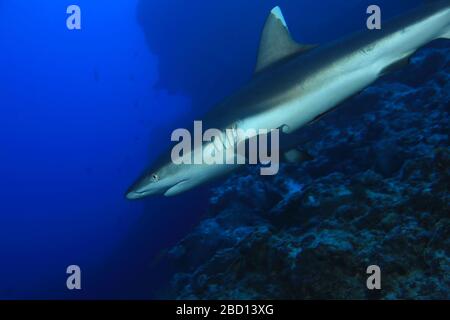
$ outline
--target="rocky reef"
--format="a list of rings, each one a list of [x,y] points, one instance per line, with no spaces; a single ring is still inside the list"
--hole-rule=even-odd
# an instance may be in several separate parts
[[[278,176],[259,176],[259,168],[249,167],[230,177],[213,191],[207,217],[168,253],[177,271],[172,280],[173,297],[188,299],[450,299],[450,293],[450,160],[449,137],[450,85],[450,49],[446,43],[438,43],[419,52],[408,67],[383,79],[342,105],[340,109],[300,132],[304,147],[314,156],[313,160],[300,164],[282,164]],[[374,264],[380,266],[382,274],[382,290],[368,290],[366,286],[366,267]]]

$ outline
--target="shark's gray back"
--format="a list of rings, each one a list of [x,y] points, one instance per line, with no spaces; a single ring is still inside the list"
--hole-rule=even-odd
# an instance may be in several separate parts
[[[376,45],[408,27],[424,20],[440,11],[450,7],[450,0],[443,1],[433,1],[389,22],[384,24],[382,30],[369,30],[361,31],[333,42],[305,52],[301,52],[277,63],[263,72],[256,74],[250,82],[240,90],[207,113],[203,119],[205,128],[216,128],[221,129],[228,128],[238,121],[251,115],[264,112],[278,105],[291,98],[291,89],[300,87],[312,77],[331,67],[336,63],[350,58],[354,55],[370,51]],[[297,96],[303,93],[297,91]]]

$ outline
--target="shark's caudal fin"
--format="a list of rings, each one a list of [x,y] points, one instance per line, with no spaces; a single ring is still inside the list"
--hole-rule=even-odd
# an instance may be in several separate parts
[[[302,51],[306,51],[316,46],[313,45],[305,45],[295,42],[292,38],[280,8],[277,5],[271,12],[265,24],[261,39],[257,63],[255,72],[257,73],[262,71],[276,63]]]

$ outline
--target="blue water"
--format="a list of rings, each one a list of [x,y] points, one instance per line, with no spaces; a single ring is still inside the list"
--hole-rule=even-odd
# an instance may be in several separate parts
[[[152,198],[139,202],[129,202],[124,197],[124,192],[148,162],[167,147],[171,130],[192,120],[251,77],[261,27],[271,7],[280,3],[295,38],[310,43],[324,43],[365,26],[365,9],[372,1],[359,0],[289,1],[200,1],[193,3],[182,0],[159,1],[117,0],[76,0],[82,11],[82,31],[69,31],[65,24],[68,2],[45,0],[0,0],[0,198],[0,298],[162,298],[171,272],[159,259],[162,253],[193,228],[207,210],[209,190],[207,186],[174,198]],[[382,5],[384,18],[388,18],[418,4],[420,0],[377,1]],[[82,268],[82,291],[66,290],[66,267],[73,263]]]

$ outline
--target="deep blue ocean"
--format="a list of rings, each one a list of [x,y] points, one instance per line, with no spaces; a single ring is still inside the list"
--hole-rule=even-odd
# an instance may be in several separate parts
[[[142,299],[167,297],[169,284],[173,275],[172,266],[165,261],[165,253],[193,230],[208,212],[212,187],[220,185],[221,180],[175,197],[154,197],[134,203],[123,197],[128,187],[148,164],[168,147],[172,130],[199,117],[213,105],[252,78],[261,30],[272,7],[280,5],[295,39],[306,43],[323,44],[365,27],[367,6],[374,2],[370,0],[267,0],[186,1],[182,0],[77,0],[73,1],[33,0],[0,0],[0,299],[88,299],[107,298]],[[376,3],[383,8],[383,19],[388,19],[420,4],[421,0],[380,0]],[[82,290],[66,290],[66,267],[75,264],[82,269]],[[82,30],[67,30],[67,6],[77,4],[81,8]]]

